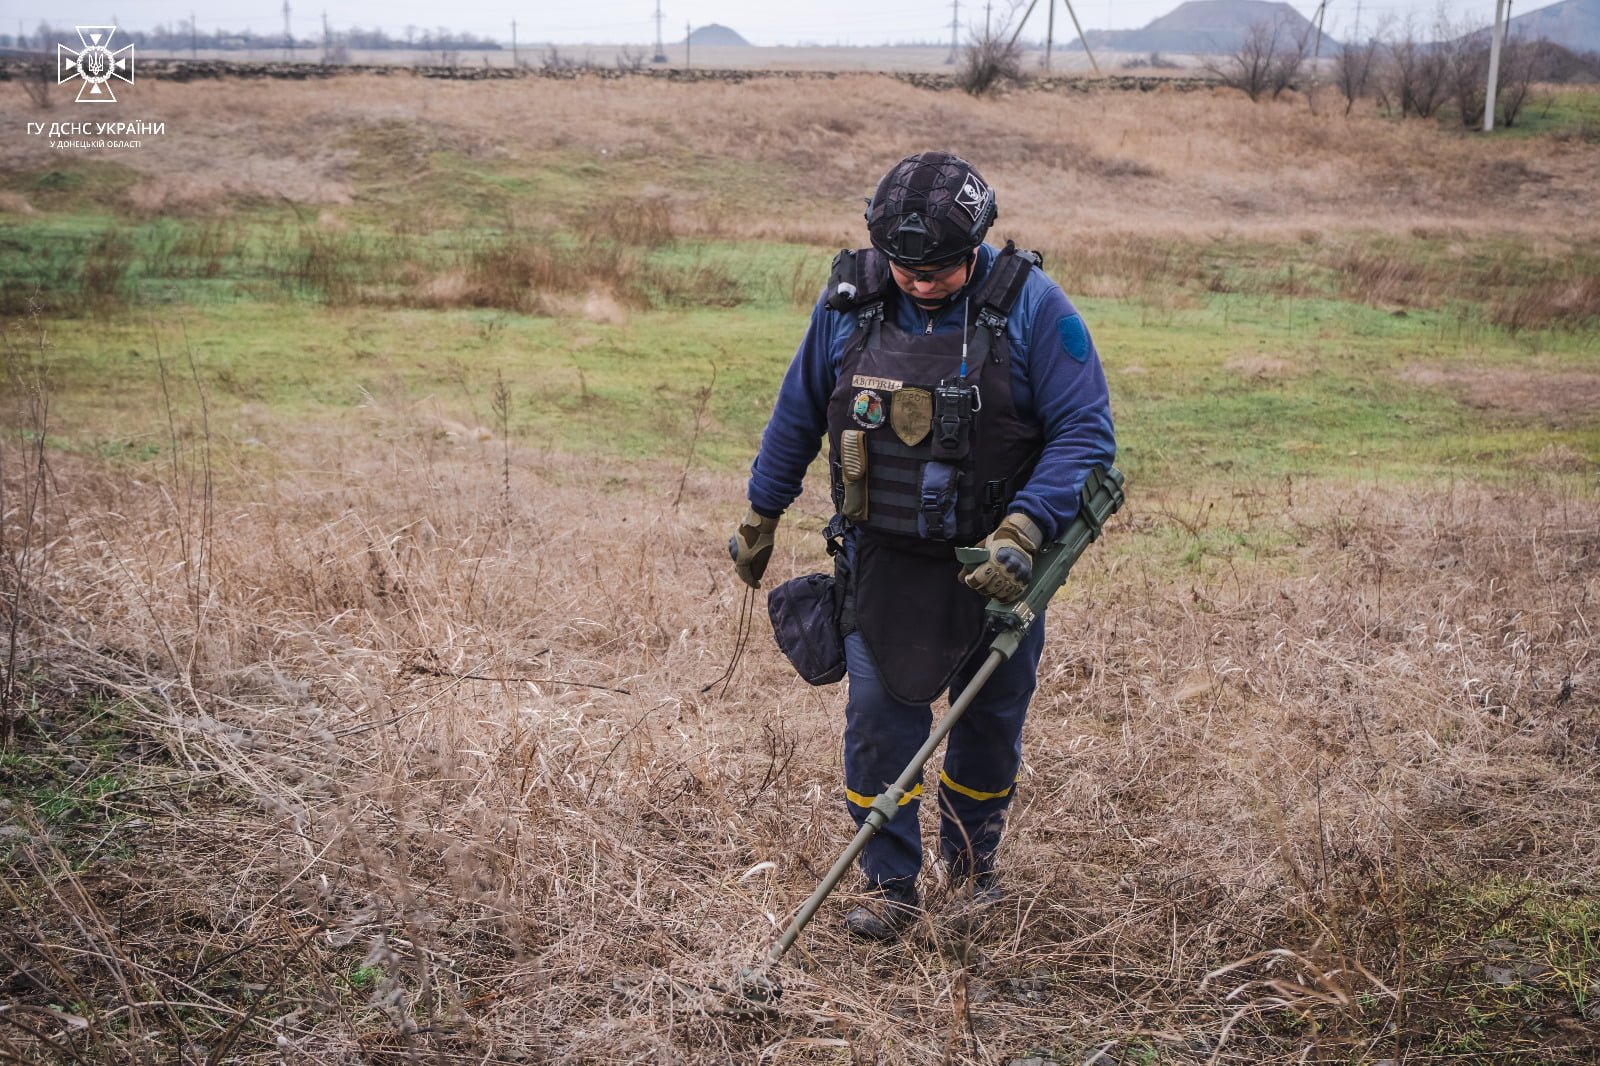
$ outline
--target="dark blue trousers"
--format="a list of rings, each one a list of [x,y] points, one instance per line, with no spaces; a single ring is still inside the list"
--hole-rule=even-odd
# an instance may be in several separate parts
[[[1010,659],[1002,663],[949,735],[937,787],[940,816],[940,854],[958,876],[991,869],[1021,764],[1021,735],[1043,647],[1045,625],[1041,614]],[[928,736],[933,722],[931,705],[900,703],[885,690],[861,635],[851,633],[845,641],[849,685],[844,742],[846,805],[859,829],[874,799],[898,778]],[[919,783],[904,800],[897,816],[878,832],[861,854],[861,867],[870,884],[912,888],[921,866],[922,852],[918,814],[923,787]],[[989,654],[986,644],[958,671],[948,695],[958,695]]]

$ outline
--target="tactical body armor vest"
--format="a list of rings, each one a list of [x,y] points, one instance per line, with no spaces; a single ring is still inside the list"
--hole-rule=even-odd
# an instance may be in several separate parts
[[[1042,430],[1019,416],[1012,395],[1007,318],[1038,256],[1007,243],[969,304],[969,323],[964,333],[908,333],[895,325],[885,306],[901,295],[889,275],[887,262],[874,248],[843,252],[835,259],[828,307],[857,314],[858,328],[847,347],[827,409],[833,494],[836,509],[857,531],[850,597],[855,627],[862,635],[887,690],[902,702],[927,703],[937,696],[983,639],[985,598],[960,583],[953,548],[980,540],[997,526],[1028,477],[1042,446]]]
[[[1040,448],[1040,428],[1019,418],[1011,393],[1010,351],[1005,326],[1012,307],[1038,257],[1009,243],[995,258],[984,284],[970,299],[966,333],[921,334],[902,331],[885,312],[887,301],[901,296],[889,275],[887,262],[874,248],[841,252],[835,260],[828,307],[857,313],[859,327],[848,345],[827,411],[834,507],[854,525],[881,534],[953,545],[970,544],[990,532],[1003,518]]]

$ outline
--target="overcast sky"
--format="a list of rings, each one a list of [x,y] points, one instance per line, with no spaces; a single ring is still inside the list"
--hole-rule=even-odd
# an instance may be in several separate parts
[[[435,0],[290,0],[294,32],[301,37],[317,37],[324,10],[335,29],[357,25],[400,33],[408,26],[449,29],[509,39],[511,20],[518,20],[518,38],[526,42],[589,43],[646,42],[655,40],[655,0],[461,0],[444,6]],[[660,0],[667,42],[682,40],[685,26],[719,23],[733,28],[754,44],[869,44],[949,40],[952,8],[948,0],[722,0]],[[141,29],[187,21],[193,10],[202,30],[282,32],[282,0],[230,0],[207,3],[188,0],[8,0],[0,9],[0,33],[33,32],[42,19],[56,25],[116,24]],[[1084,29],[1136,28],[1173,9],[1179,0],[1073,0]],[[1422,22],[1430,22],[1439,0],[1329,0],[1327,28],[1336,35],[1354,25],[1358,7],[1363,25],[1381,17],[1414,15]],[[1449,0],[1448,7],[1458,21],[1481,13],[1484,22],[1492,20],[1495,0]],[[965,27],[984,18],[984,0],[960,0],[960,21]],[[1027,36],[1043,39],[1047,9],[1041,5],[1030,20]],[[1056,34],[1061,41],[1074,37],[1064,7],[1057,9]],[[1525,0],[1514,7],[1517,15],[1547,5],[1553,0]],[[1309,17],[1318,5],[1300,0],[1292,5]],[[993,0],[996,13],[1005,10],[1010,0]]]

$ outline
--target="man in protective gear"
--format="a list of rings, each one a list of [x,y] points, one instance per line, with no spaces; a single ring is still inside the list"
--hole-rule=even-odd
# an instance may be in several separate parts
[[[825,436],[846,591],[845,804],[859,827],[876,797],[905,769],[930,731],[932,700],[963,688],[982,660],[986,600],[1015,601],[1029,582],[1034,553],[1072,523],[1089,470],[1112,465],[1115,444],[1106,383],[1097,352],[1079,314],[1032,253],[983,242],[998,213],[995,193],[974,166],[949,152],[929,151],[901,159],[880,181],[866,211],[870,247],[841,253],[780,390],[747,483],[750,508],[729,545],[739,578],[759,588],[782,512],[799,496],[805,472]],[[1017,652],[998,669],[951,733],[937,786],[940,854],[952,877],[986,903],[1000,898],[994,862],[1021,761],[1021,734],[1038,667],[1046,626],[1034,624]],[[844,919],[850,932],[868,939],[893,938],[916,918],[922,855],[916,786],[902,802],[908,807],[871,840],[860,859],[870,895]],[[981,542],[991,550],[988,562],[963,568],[953,549]]]

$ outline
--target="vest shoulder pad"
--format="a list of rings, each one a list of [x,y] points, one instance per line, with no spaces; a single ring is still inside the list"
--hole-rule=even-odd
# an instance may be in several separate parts
[[[981,290],[976,299],[979,321],[997,334],[1002,331],[1032,269],[1042,267],[1043,257],[1035,251],[1019,249],[1009,240],[1004,249],[998,253]]]
[[[840,312],[862,310],[883,302],[888,281],[887,261],[877,249],[870,247],[861,249],[843,249],[834,258],[826,292],[825,306],[830,310]]]

